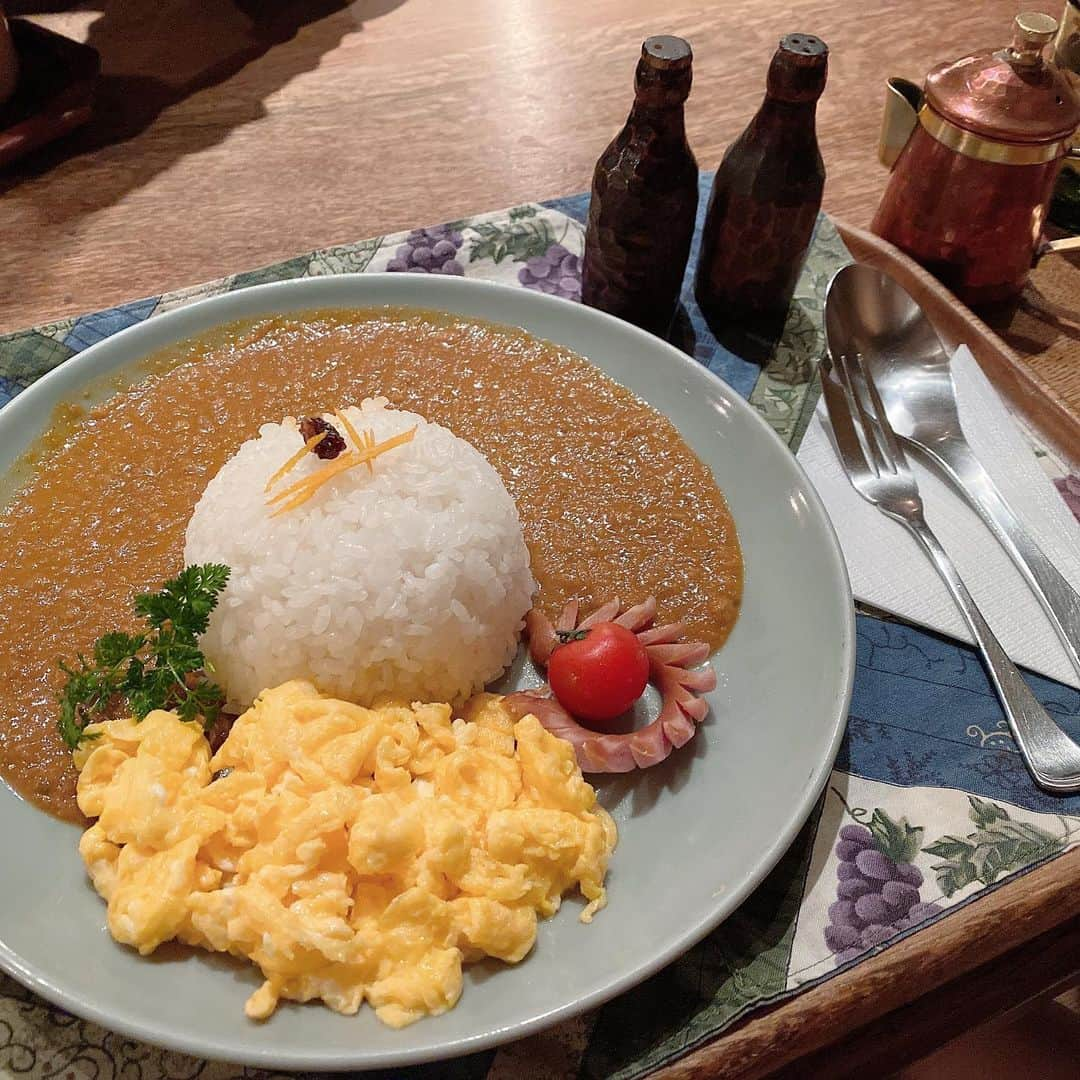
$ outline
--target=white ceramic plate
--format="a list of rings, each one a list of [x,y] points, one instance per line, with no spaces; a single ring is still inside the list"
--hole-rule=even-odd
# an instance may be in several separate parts
[[[321,307],[415,305],[515,325],[577,351],[671,418],[727,496],[743,546],[746,574],[743,610],[729,641],[713,659],[720,685],[710,697],[712,714],[691,743],[659,768],[600,782],[603,800],[617,819],[621,838],[608,878],[609,905],[589,927],[578,923],[575,901],[541,927],[534,952],[516,968],[494,964],[471,969],[457,1008],[399,1031],[383,1027],[366,1007],[355,1017],[341,1017],[322,1007],[287,1004],[261,1026],[244,1019],[243,1002],[261,980],[256,969],[221,957],[178,949],[147,960],[113,942],[104,927],[104,904],[91,889],[76,851],[79,830],[43,815],[0,784],[0,869],[5,887],[0,912],[0,966],[44,998],[125,1035],[196,1055],[266,1067],[323,1069],[395,1066],[464,1054],[535,1032],[624,992],[678,956],[734,911],[779,859],[808,815],[828,775],[843,730],[853,677],[854,629],[851,597],[840,550],[821,503],[799,465],[762,418],[722,381],[660,339],[585,307],[525,290],[427,275],[390,274],[315,278],[260,286],[194,303],[116,334],[52,371],[0,411],[0,473],[45,429],[56,404],[77,399],[105,373],[135,379],[139,360],[151,351],[233,319]]]

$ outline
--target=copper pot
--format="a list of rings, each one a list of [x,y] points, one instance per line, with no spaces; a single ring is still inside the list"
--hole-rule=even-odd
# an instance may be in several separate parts
[[[878,156],[893,170],[871,229],[919,261],[971,306],[985,306],[1018,296],[1036,259],[1051,249],[1077,246],[1076,240],[1047,244],[1042,229],[1057,176],[1066,157],[1080,155],[1071,145],[1080,121],[1080,103],[1064,73],[1042,56],[1057,29],[1056,19],[1035,12],[1016,16],[1013,43],[1007,48],[970,55],[931,70],[922,90],[904,80],[891,80]]]

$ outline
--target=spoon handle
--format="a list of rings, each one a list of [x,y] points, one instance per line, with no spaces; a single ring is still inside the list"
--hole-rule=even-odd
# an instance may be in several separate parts
[[[1061,793],[1080,790],[1080,749],[1057,725],[1037,700],[1018,670],[1009,658],[981,614],[950,558],[921,516],[917,518],[899,517],[925,549],[953,596],[979,648],[1004,709],[1011,732],[1037,783],[1045,789]]]
[[[1021,523],[990,476],[967,444],[956,440],[945,440],[931,447],[918,443],[911,444],[936,463],[959,492],[979,515],[1014,562],[1039,601],[1076,670],[1080,674],[1080,596],[1053,565]]]

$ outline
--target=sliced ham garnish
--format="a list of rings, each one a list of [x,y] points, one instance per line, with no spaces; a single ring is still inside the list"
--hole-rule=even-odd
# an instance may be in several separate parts
[[[537,666],[546,667],[547,662],[558,641],[556,630],[548,619],[538,609],[534,608],[528,612],[525,622],[525,631],[529,645],[530,657]]]
[[[661,625],[657,627],[650,627],[638,632],[639,639],[647,648],[650,644],[672,642],[681,639],[685,632],[685,625],[680,622]]]
[[[616,598],[602,605],[578,623],[576,629],[585,630],[599,623],[604,622],[614,621],[620,610],[620,601]]]
[[[653,623],[656,613],[656,601],[654,597],[650,596],[643,602],[626,610],[617,616],[614,621],[636,633],[642,631]]]
[[[716,674],[710,667],[694,668],[706,660],[710,652],[707,643],[682,641],[685,628],[681,622],[652,627],[656,611],[655,598],[649,597],[642,603],[621,611],[618,599],[607,602],[579,622],[579,602],[568,602],[554,624],[535,608],[525,619],[532,661],[544,668],[559,641],[558,633],[587,628],[600,622],[615,621],[636,633],[650,661],[650,678],[662,696],[660,715],[646,727],[625,734],[599,733],[584,726],[553,697],[549,687],[506,695],[504,705],[516,719],[533,714],[547,730],[573,744],[582,772],[626,772],[656,764],[666,759],[673,749],[687,744],[708,712],[708,704],[700,695],[716,688]]]

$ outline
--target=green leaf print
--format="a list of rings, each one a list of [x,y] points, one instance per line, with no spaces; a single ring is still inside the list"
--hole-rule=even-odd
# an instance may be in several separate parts
[[[945,836],[922,849],[932,856],[950,860],[969,858],[974,849],[973,845],[964,840],[949,836]]]
[[[474,262],[488,258],[497,264],[508,258],[519,263],[532,257],[542,255],[556,240],[550,225],[546,219],[533,216],[525,218],[511,219],[508,224],[488,222],[479,222],[471,227],[478,237],[472,244],[469,254],[469,261]]]
[[[909,863],[914,859],[919,850],[924,830],[920,827],[911,827],[905,817],[895,822],[882,808],[876,808],[868,824],[869,828],[875,839],[875,846],[884,854],[898,863]]]
[[[1000,875],[1012,869],[1022,867],[1061,850],[1063,842],[1045,831],[1027,823],[1017,822],[1006,819],[997,823],[990,829],[977,831],[973,836],[976,846],[972,859],[979,880],[989,885]]]
[[[951,860],[945,863],[933,865],[939,886],[946,897],[950,897],[957,892],[976,880],[977,874],[973,863],[969,860]]]
[[[510,209],[508,217],[511,222],[527,218],[535,217],[537,213],[536,207],[527,204],[519,206]]]
[[[1001,807],[972,795],[969,795],[970,810],[969,815],[977,826],[984,827],[998,820],[1009,820],[1008,815]]]
[[[969,795],[969,816],[977,828],[963,839],[947,835],[922,849],[927,853],[943,861],[932,866],[943,894],[949,898],[959,890],[976,881],[988,886],[1000,877],[1064,850],[1065,841],[1031,823],[1014,821],[1002,806]]]
[[[1006,820],[992,827],[994,832],[1013,838],[1019,845],[1020,854],[1032,857],[1040,857],[1049,849],[1057,850],[1062,846],[1063,840],[1033,824],[1006,819]]]

